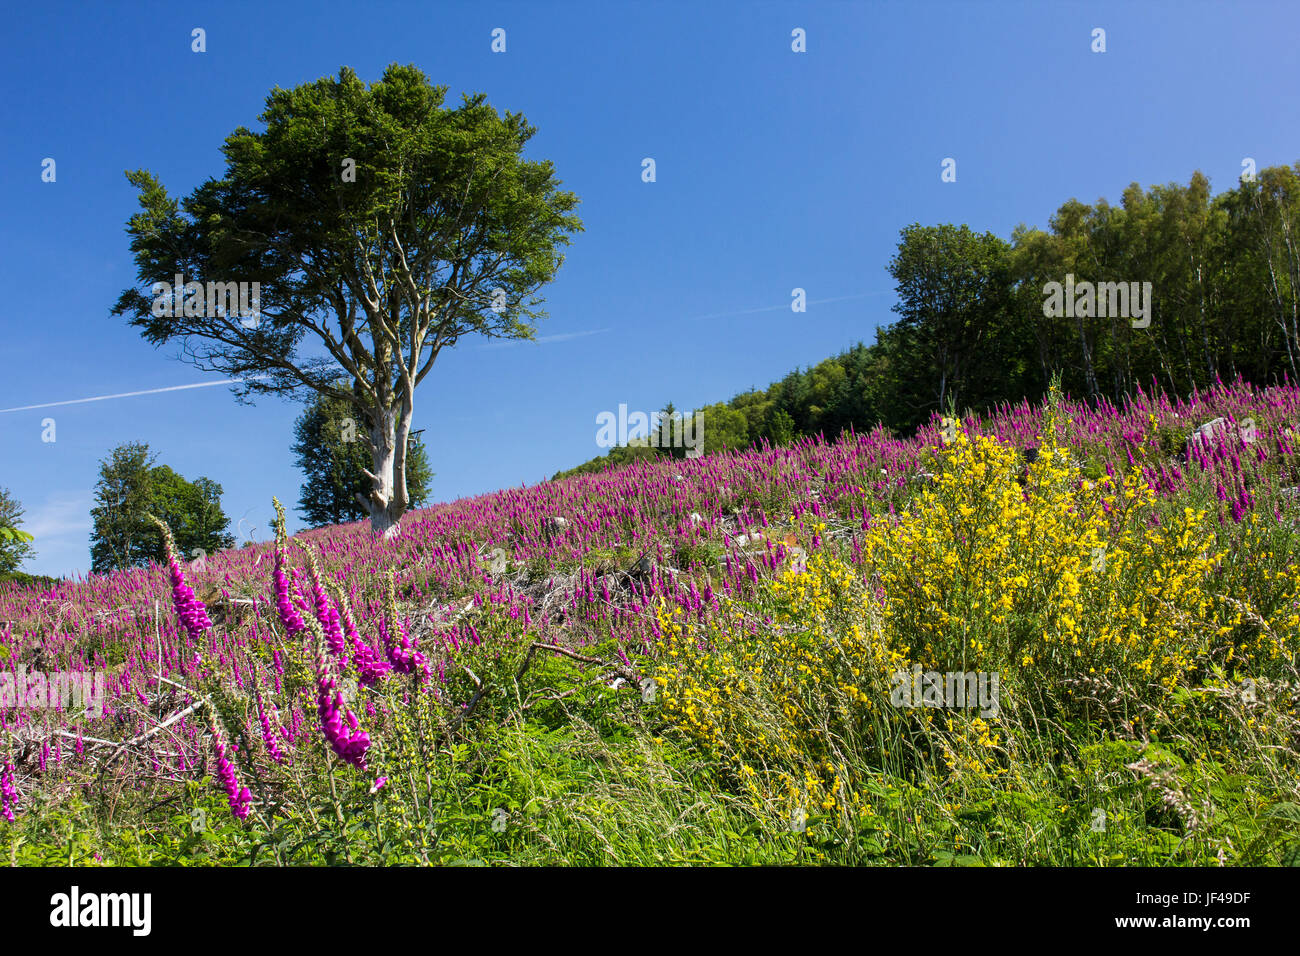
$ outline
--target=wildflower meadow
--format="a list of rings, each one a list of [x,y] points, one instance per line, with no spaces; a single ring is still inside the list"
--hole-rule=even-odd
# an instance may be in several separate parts
[[[0,856],[16,864],[545,864],[800,863],[1034,865],[1281,865],[1300,855],[1300,703],[1299,388],[1234,384],[1176,399],[1149,390],[1118,406],[1050,397],[976,417],[936,416],[910,440],[878,431],[683,460],[662,459],[416,510],[387,538],[358,523],[286,536],[282,514],[275,540],[185,561],[168,541],[169,562],[47,588],[0,584],[0,654],[5,672],[105,672],[103,709],[28,705],[30,682],[0,709]]]

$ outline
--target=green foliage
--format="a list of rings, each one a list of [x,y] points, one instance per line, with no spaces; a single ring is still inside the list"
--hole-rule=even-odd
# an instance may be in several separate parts
[[[774,411],[769,422],[766,423],[766,436],[771,444],[778,446],[786,445],[792,442],[796,435],[795,423],[792,417],[783,408],[779,408]]]
[[[455,108],[444,105],[448,87],[434,86],[418,67],[393,64],[369,87],[351,70],[268,95],[258,131],[241,126],[228,135],[223,148],[226,170],[177,201],[153,174],[140,168],[126,175],[139,192],[140,210],[127,222],[138,282],[121,294],[114,308],[155,345],[182,341],[185,360],[239,381],[237,395],[321,393],[354,404],[357,420],[373,423],[385,449],[404,449],[414,407],[414,393],[442,351],[469,334],[495,338],[531,338],[543,313],[537,291],[557,274],[571,233],[581,230],[577,195],[561,189],[552,163],[523,157],[534,130],[520,113],[499,113],[482,94],[466,95]],[[247,324],[215,309],[176,309],[174,298],[155,303],[152,289],[179,274],[196,283],[259,283],[259,319]],[[391,530],[409,505],[391,483],[394,454],[375,460],[370,515],[375,530]],[[340,366],[352,380],[351,390],[336,386]]]
[[[46,590],[53,588],[60,584],[62,579],[47,575],[30,574],[18,571],[0,575],[0,581],[16,583],[19,587]]]
[[[742,448],[764,439],[778,445],[821,433],[831,440],[850,427],[861,433],[879,425],[904,434],[950,407],[981,411],[1043,397],[1054,374],[1067,394],[1118,403],[1154,381],[1176,395],[1238,377],[1261,384],[1300,376],[1300,249],[1289,237],[1300,234],[1300,165],[1273,167],[1213,198],[1206,178],[1198,171],[1186,185],[1128,186],[1118,206],[1069,200],[1051,217],[1047,231],[1019,225],[1008,240],[951,224],[905,227],[889,269],[898,290],[897,322],[879,327],[874,345],[861,344],[805,370],[794,371],[762,391],[752,390],[703,409],[706,453]],[[1134,328],[1126,318],[1055,318],[1044,316],[1044,285],[1064,281],[1069,273],[1079,282],[1151,282],[1154,305],[1149,328]],[[619,449],[556,478],[626,463],[633,454]],[[1187,436],[1174,431],[1161,435],[1161,448],[1175,454]],[[644,456],[676,454],[665,446]]]
[[[20,529],[24,512],[22,505],[4,488],[0,488],[0,576],[14,573],[22,562],[34,556],[35,551],[31,544],[33,537]]]
[[[220,507],[221,485],[203,476],[190,483],[166,465],[155,465],[146,442],[119,445],[101,462],[100,475],[96,488],[91,545],[92,571],[98,573],[166,561],[162,534],[146,517],[153,513],[171,528],[181,557],[191,559],[234,546],[234,537],[226,530],[230,522]]]
[[[1018,377],[1014,363],[1008,363],[1009,349],[1025,339],[1024,315],[1011,308],[1010,244],[990,234],[976,234],[966,226],[942,225],[927,228],[916,224],[903,229],[898,249],[888,268],[896,283],[899,301],[893,308],[901,318],[890,330],[889,346],[896,389],[888,409],[891,425],[910,428],[927,420],[932,412],[947,408],[948,404],[986,406],[1009,395],[1023,395],[1025,383]]]
[[[702,434],[704,454],[731,450],[742,450],[749,447],[748,420],[742,412],[725,404],[720,403],[708,406],[696,413],[703,420],[695,422],[695,434]],[[685,449],[680,449],[681,457],[685,457]],[[675,453],[680,450],[672,449]]]
[[[630,464],[638,460],[652,461],[659,457],[660,449],[640,444],[630,444],[625,446],[616,446],[603,455],[576,467],[556,473],[551,480],[559,480],[577,475],[593,473]]]

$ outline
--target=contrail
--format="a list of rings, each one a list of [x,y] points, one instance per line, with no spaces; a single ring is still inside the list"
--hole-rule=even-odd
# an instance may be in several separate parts
[[[238,384],[266,376],[254,376],[247,379],[235,379],[173,386],[91,397],[0,409],[0,414],[87,403],[115,399],[222,385]],[[789,309],[789,302],[783,304],[752,309],[716,313],[696,317],[693,321],[752,314]],[[536,339],[535,343],[557,342],[604,333],[611,330],[607,328],[546,336]],[[888,291],[876,291],[808,301],[808,305],[831,303],[888,294]],[[499,348],[520,343],[516,342],[489,342],[478,348]]]
[[[579,338],[605,333],[611,331],[609,328],[598,329],[541,336],[530,341],[534,344],[542,344],[567,341]],[[524,344],[531,340],[519,339],[493,341],[477,346],[478,349],[500,349]]]
[[[24,411],[116,399],[223,385],[238,384],[265,376],[256,376],[248,379],[236,379],[172,386],[121,393],[45,403],[1,409],[0,414],[12,412]]]

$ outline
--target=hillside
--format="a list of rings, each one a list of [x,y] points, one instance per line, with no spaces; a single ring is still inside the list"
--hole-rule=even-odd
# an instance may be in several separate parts
[[[1295,654],[1300,648],[1300,576],[1296,540],[1300,388],[1233,386],[1201,391],[1188,400],[1143,396],[1122,407],[1054,400],[948,424],[934,418],[906,441],[879,431],[686,460],[656,460],[440,505],[409,515],[391,541],[356,523],[208,557],[205,566],[122,572],[43,590],[0,584],[0,641],[7,659],[0,680],[0,747],[1,853],[20,862],[137,863],[468,862],[554,863],[763,862],[1125,864],[1277,864],[1300,846]],[[100,675],[105,693],[87,720],[44,706],[45,675],[19,707],[24,681],[40,672]],[[951,673],[973,696],[953,702]]]

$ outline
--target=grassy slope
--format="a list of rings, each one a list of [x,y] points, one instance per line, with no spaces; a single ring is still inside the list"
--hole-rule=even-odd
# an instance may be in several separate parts
[[[349,701],[373,741],[364,770],[343,763],[321,743],[311,646],[286,634],[268,597],[271,546],[218,555],[187,573],[209,605],[213,628],[194,640],[175,623],[160,570],[135,572],[45,591],[0,587],[0,640],[26,668],[115,668],[107,718],[80,724],[87,739],[130,741],[201,698],[237,747],[233,768],[254,795],[250,818],[235,821],[215,777],[207,719],[186,718],[121,751],[77,737],[70,715],[10,710],[0,754],[12,771],[14,823],[0,822],[0,851],[17,863],[477,862],[564,863],[788,862],[1058,864],[1276,863],[1293,857],[1300,818],[1294,654],[1300,647],[1294,536],[1296,456],[1283,429],[1300,419],[1300,392],[1234,390],[1118,411],[1011,408],[945,444],[936,423],[910,443],[879,435],[689,462],[652,463],[441,506],[412,517],[397,542],[372,542],[359,525],[299,536],[319,555],[325,581],[341,585],[364,639],[393,628],[384,572],[395,571],[395,601],[433,676],[391,676]],[[916,662],[927,669],[999,671],[1005,699],[998,715],[890,706],[891,674]],[[1191,425],[1223,413],[1258,422],[1259,442],[1201,464],[1181,453]],[[1062,447],[1027,469],[1012,448],[1053,443]],[[260,730],[264,713],[286,761],[276,762]],[[1251,508],[1236,521],[1231,500],[1244,495]],[[287,564],[303,569],[304,552],[291,545]],[[1111,560],[1098,572],[1099,541]]]

